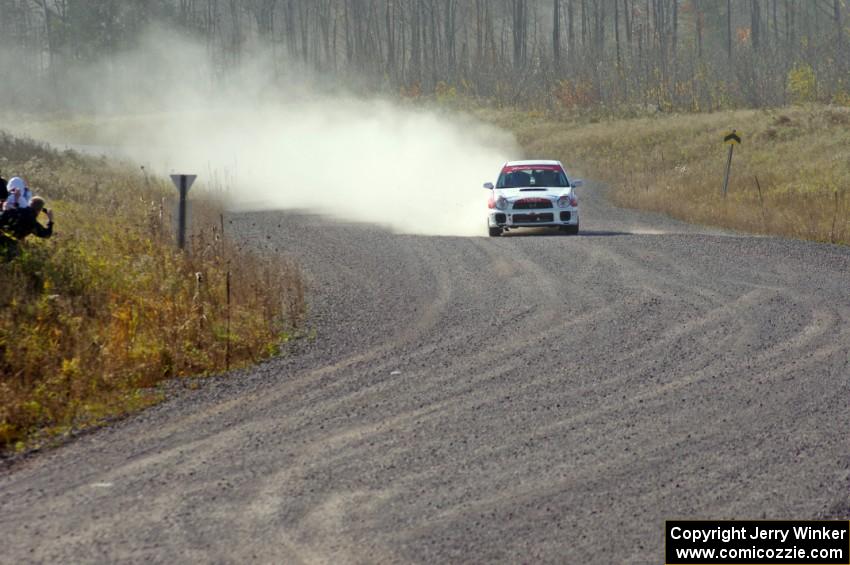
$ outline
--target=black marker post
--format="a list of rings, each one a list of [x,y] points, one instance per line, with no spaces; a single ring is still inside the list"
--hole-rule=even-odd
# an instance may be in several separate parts
[[[169,176],[180,194],[178,217],[178,235],[177,233],[178,246],[181,250],[185,249],[186,216],[187,198],[189,190],[197,177],[197,175],[174,174]]]

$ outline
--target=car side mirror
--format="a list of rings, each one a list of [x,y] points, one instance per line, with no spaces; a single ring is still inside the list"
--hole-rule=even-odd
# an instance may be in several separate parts
[[[575,179],[571,181],[571,187],[576,188],[584,186],[584,181],[581,179]]]
[[[492,182],[486,182],[488,183],[484,183],[483,187],[486,189],[493,190],[494,188],[494,186]]]

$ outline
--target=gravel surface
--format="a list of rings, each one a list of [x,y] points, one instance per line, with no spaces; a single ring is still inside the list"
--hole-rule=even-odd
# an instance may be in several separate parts
[[[664,519],[848,518],[850,508],[850,248],[726,233],[606,206],[600,186],[584,188],[582,236],[565,236],[542,232],[531,237],[465,238],[397,235],[373,226],[334,223],[300,214],[268,213],[233,216],[230,231],[258,246],[297,257],[309,277],[311,338],[304,338],[290,355],[177,394],[168,402],[55,449],[6,465],[0,472],[0,562],[272,562],[277,563],[480,562],[662,563]]]

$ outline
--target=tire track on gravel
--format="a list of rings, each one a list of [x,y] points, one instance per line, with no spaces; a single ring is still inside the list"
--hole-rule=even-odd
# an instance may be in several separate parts
[[[267,213],[234,216],[230,232],[272,252],[289,249],[310,275],[310,315],[318,334],[291,354],[228,379],[211,379],[198,390],[63,447],[0,472],[0,543],[14,562],[42,561],[405,562],[509,561],[658,562],[665,518],[811,518],[850,507],[846,486],[850,477],[848,346],[850,251],[829,246],[728,234],[608,207],[591,186],[583,198],[587,237],[540,236],[491,239],[397,235],[375,227],[330,223],[303,215]]]

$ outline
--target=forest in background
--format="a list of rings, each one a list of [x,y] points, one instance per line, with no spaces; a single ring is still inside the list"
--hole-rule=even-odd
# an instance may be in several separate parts
[[[134,49],[153,25],[203,46],[211,63],[205,80],[211,89],[230,80],[231,72],[247,62],[261,61],[271,82],[278,80],[284,88],[298,73],[311,76],[321,85],[367,94],[400,94],[405,97],[468,98],[501,106],[541,109],[605,109],[622,113],[653,111],[710,111],[745,107],[756,108],[810,102],[850,105],[848,0],[60,0],[0,0],[0,71],[4,75],[0,105],[19,111],[87,111],[85,97],[75,95],[92,84],[79,84],[82,71],[96,64],[101,78],[114,70],[109,61]]]

